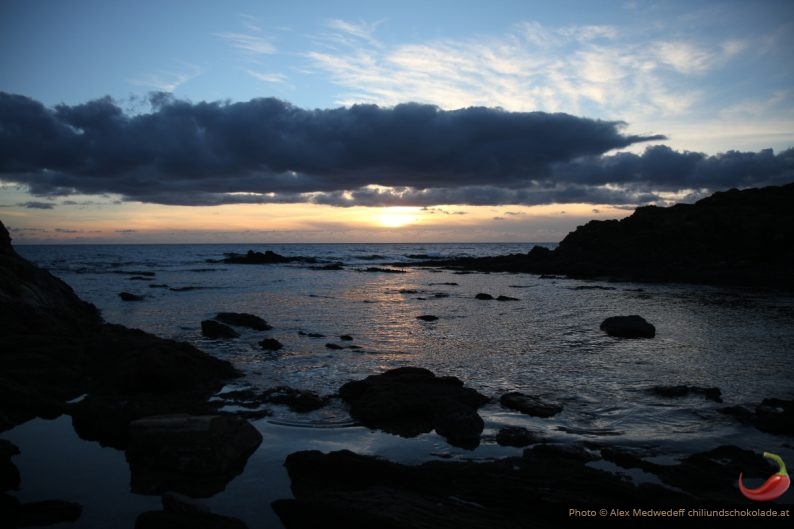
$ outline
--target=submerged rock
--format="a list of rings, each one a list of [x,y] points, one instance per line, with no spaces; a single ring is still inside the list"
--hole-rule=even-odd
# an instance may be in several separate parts
[[[421,315],[416,317],[417,319],[428,322],[436,321],[440,318],[434,315]]]
[[[316,410],[321,408],[327,404],[328,398],[321,397],[316,392],[305,390],[300,390],[284,386],[280,386],[275,388],[271,388],[265,391],[262,395],[264,401],[276,404],[282,404],[286,405],[293,411],[300,413],[304,413]]]
[[[536,396],[528,395],[518,392],[509,392],[501,396],[500,401],[503,406],[520,412],[528,415],[546,418],[553,416],[561,412],[563,408],[561,404],[547,402],[543,401],[540,397]]]
[[[260,317],[246,313],[222,312],[216,315],[214,319],[225,324],[249,328],[261,331],[271,330],[272,328],[265,320]]]
[[[498,302],[499,301],[519,301],[519,299],[518,298],[502,295],[501,295],[496,298]]]
[[[750,423],[760,430],[768,433],[784,435],[794,436],[794,400],[788,400],[772,398],[766,398],[752,409],[741,406],[726,407],[721,410],[724,414],[732,416],[742,421]]]
[[[232,328],[222,323],[212,320],[205,320],[201,322],[201,327],[202,335],[208,338],[215,339],[226,339],[239,337],[239,334]]]
[[[140,301],[144,300],[144,296],[134,294],[127,292],[122,292],[117,295],[121,298],[122,301]]]
[[[412,367],[404,367],[391,370],[379,375],[373,375],[361,380],[347,383],[340,388],[340,395],[350,406],[351,416],[366,426],[379,429],[406,437],[412,437],[434,429],[452,444],[468,447],[476,446],[484,425],[476,410],[490,399],[472,389],[464,387],[462,382],[454,377],[437,377],[427,369]]]
[[[706,399],[715,401],[716,402],[722,402],[721,395],[721,390],[717,387],[706,388],[702,387],[681,385],[671,386],[658,385],[651,388],[650,392],[660,396],[670,398],[686,396],[692,394],[696,394],[703,395]]]
[[[495,298],[491,295],[486,293],[479,293],[475,295],[475,299],[482,300],[492,300]]]
[[[618,316],[609,317],[601,323],[599,328],[611,336],[627,338],[653,338],[656,332],[655,327],[640,316],[636,315]]]

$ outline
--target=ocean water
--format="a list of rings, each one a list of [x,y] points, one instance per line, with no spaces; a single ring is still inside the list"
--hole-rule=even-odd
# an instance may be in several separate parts
[[[416,256],[443,257],[496,255],[527,252],[534,244],[103,245],[19,246],[16,251],[69,283],[80,296],[98,306],[107,321],[140,328],[164,337],[185,340],[214,355],[230,361],[247,373],[234,387],[286,385],[332,395],[345,382],[406,364],[429,368],[438,375],[454,375],[495,401],[480,410],[487,426],[480,446],[473,451],[452,447],[434,433],[407,440],[354,425],[339,401],[312,414],[299,415],[272,405],[273,416],[254,422],[266,438],[242,475],[209,503],[218,512],[240,516],[252,526],[280,525],[269,509],[269,500],[290,496],[289,483],[281,464],[288,453],[302,449],[331,450],[345,448],[413,463],[435,458],[476,459],[520,454],[520,450],[498,447],[493,438],[500,427],[512,425],[541,430],[552,443],[592,442],[634,448],[659,463],[724,444],[777,453],[794,461],[794,451],[782,438],[765,434],[720,413],[722,406],[756,403],[767,397],[794,398],[791,357],[794,346],[794,297],[790,293],[676,284],[667,285],[546,278],[531,274],[457,273],[445,270],[406,268],[406,273],[366,272],[362,269],[416,261]],[[262,316],[274,329],[266,332],[244,331],[234,340],[210,340],[201,336],[200,322],[222,311],[246,312]],[[506,391],[520,391],[563,403],[565,411],[549,419],[533,418],[500,408],[497,397]],[[608,316],[640,314],[657,327],[656,339],[626,340],[606,336],[598,327]],[[243,253],[249,249],[318,258],[319,264],[237,265],[218,262],[228,252]],[[709,401],[698,394],[669,400],[650,393],[652,385],[681,385],[721,388],[724,403]],[[34,445],[39,438],[27,430],[53,428],[73,436],[67,420],[25,424],[5,437]],[[256,343],[267,336],[278,339],[285,347],[277,352],[263,351]],[[102,526],[104,507],[89,508],[84,524]],[[517,301],[482,301],[474,298],[479,292],[514,297]],[[117,295],[123,291],[145,296],[144,302],[123,302]],[[132,521],[142,499],[115,501],[129,506]],[[361,349],[329,350],[325,344],[356,345]],[[315,266],[339,262],[343,270],[318,270]],[[438,321],[426,323],[415,318],[426,313],[438,316]],[[19,492],[36,498],[36,485]],[[338,339],[345,333],[354,337],[352,343]],[[121,490],[119,498],[133,496]]]

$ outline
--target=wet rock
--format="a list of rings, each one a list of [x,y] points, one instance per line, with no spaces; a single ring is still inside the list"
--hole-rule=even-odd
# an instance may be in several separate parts
[[[127,292],[122,292],[117,295],[122,299],[120,300],[130,302],[135,301],[140,301],[144,300],[144,296],[134,294]]]
[[[504,407],[512,409],[528,415],[546,418],[553,416],[561,412],[563,408],[560,404],[543,401],[540,397],[536,396],[528,395],[518,392],[510,392],[501,396],[500,402]]]
[[[313,338],[324,338],[325,336],[324,334],[318,333],[312,333],[314,332],[307,333],[299,330],[298,334],[300,335],[307,336]]]
[[[646,504],[649,497],[660,504],[691,501],[686,495],[653,485],[636,486],[614,475],[587,467],[582,459],[552,451],[544,452],[531,450],[523,456],[488,462],[430,462],[415,466],[403,465],[346,451],[324,454],[314,451],[292,453],[285,461],[295,499],[275,501],[272,506],[286,527],[295,528],[322,527],[330,519],[339,527],[367,527],[460,529],[489,528],[512,529],[530,527],[549,528],[562,526],[560,520],[565,519],[572,497],[580,505],[619,504]]]
[[[150,511],[139,514],[135,523],[135,529],[248,529],[247,525],[239,519],[207,512],[183,512],[161,511]]]
[[[692,394],[702,395],[708,400],[712,400],[716,402],[722,402],[721,395],[721,390],[717,387],[706,388],[702,387],[681,385],[671,386],[658,385],[651,388],[650,392],[657,395],[668,398],[682,397]]]
[[[744,422],[750,423],[758,429],[765,432],[774,434],[794,436],[794,400],[788,400],[772,398],[765,399],[752,409],[741,406],[726,407],[721,410],[724,414],[732,416]]]
[[[655,335],[655,327],[640,316],[636,315],[618,316],[609,317],[601,323],[599,328],[611,336],[627,338],[653,338]]]
[[[417,319],[428,322],[436,321],[440,318],[434,315],[421,315],[416,317]]]
[[[465,388],[460,380],[454,377],[437,377],[429,370],[413,367],[404,367],[391,370],[379,375],[373,375],[361,380],[347,383],[340,388],[340,395],[350,406],[351,416],[366,426],[379,429],[406,437],[412,437],[434,429],[454,444],[471,445],[479,436],[483,428],[481,419],[476,414],[476,409],[490,399],[472,389]]]
[[[332,350],[340,350],[344,349],[344,347],[340,345],[332,343],[326,343],[325,346],[327,349]]]
[[[129,427],[129,443],[126,454],[130,467],[132,492],[144,494],[161,494],[167,491],[174,491],[194,497],[208,497],[224,489],[230,480],[241,472],[248,458],[262,442],[261,434],[247,421],[233,415],[213,415],[199,416],[179,414],[149,417],[133,421]]]
[[[340,263],[332,263],[326,265],[311,267],[312,270],[335,271],[344,270],[344,266]]]
[[[342,335],[338,338],[341,340],[346,341],[352,341],[353,339],[354,338],[350,335]]]
[[[211,339],[226,339],[239,337],[239,334],[232,328],[222,323],[212,320],[205,320],[201,322],[201,327],[202,335]]]
[[[501,295],[496,298],[497,301],[519,301],[519,299],[518,298],[502,295]]]
[[[287,405],[293,411],[300,413],[304,413],[316,410],[321,408],[327,404],[328,399],[320,396],[316,392],[305,390],[300,390],[284,386],[280,386],[265,391],[262,396],[265,401],[270,403]]]
[[[479,293],[475,295],[475,299],[482,300],[492,300],[495,298],[491,295],[486,293]]]
[[[169,491],[163,494],[161,499],[164,511],[176,513],[202,513],[211,512],[207,504],[199,500],[177,493]]]
[[[538,443],[542,440],[542,436],[538,433],[534,432],[522,427],[506,427],[501,429],[500,429],[496,437],[496,442],[501,446],[524,447],[534,443]]]
[[[265,320],[260,317],[250,314],[245,313],[221,312],[216,315],[214,319],[225,324],[249,328],[256,330],[263,331],[271,330],[272,328]]]
[[[267,338],[260,341],[259,344],[262,349],[270,351],[275,351],[279,350],[283,348],[283,344],[279,340],[272,338]]]

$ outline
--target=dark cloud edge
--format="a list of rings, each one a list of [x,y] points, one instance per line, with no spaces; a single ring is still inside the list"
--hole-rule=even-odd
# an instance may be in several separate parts
[[[731,151],[715,155],[674,150],[664,145],[649,145],[642,154],[627,153],[607,154],[634,144],[667,139],[662,135],[623,135],[624,122],[596,120],[558,113],[510,112],[495,108],[475,107],[446,111],[431,105],[409,103],[388,107],[361,105],[331,109],[304,110],[272,97],[244,102],[186,102],[164,94],[151,94],[151,112],[129,116],[109,97],[74,106],[61,105],[51,108],[24,96],[0,93],[0,179],[26,185],[34,196],[52,198],[77,194],[117,194],[126,200],[169,205],[201,206],[244,203],[311,203],[338,206],[534,205],[553,203],[584,203],[630,205],[659,202],[665,193],[690,193],[694,198],[721,189],[783,184],[794,180],[794,148],[775,154],[770,148],[755,153]]]

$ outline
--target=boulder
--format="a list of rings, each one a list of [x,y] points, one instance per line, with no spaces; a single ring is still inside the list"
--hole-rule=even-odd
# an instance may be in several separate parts
[[[475,299],[482,300],[492,300],[495,298],[491,295],[486,293],[479,293],[475,295]]]
[[[512,409],[528,415],[545,418],[553,416],[561,412],[563,408],[561,404],[547,402],[543,401],[540,397],[536,396],[528,395],[518,392],[510,392],[501,396],[500,402],[504,407]]]
[[[460,380],[454,377],[437,377],[427,369],[412,367],[402,367],[367,377],[366,379],[347,383],[340,388],[340,395],[350,406],[351,416],[366,426],[379,429],[406,437],[412,437],[434,429],[451,443],[468,447],[476,445],[484,425],[475,410],[490,400],[471,388],[465,388]]]
[[[260,317],[250,314],[245,313],[221,312],[216,315],[214,319],[225,324],[250,328],[255,330],[264,331],[271,330],[272,326],[268,325],[266,321]]]
[[[7,440],[0,439],[0,493],[11,490],[18,490],[20,483],[20,475],[18,470],[11,460],[12,457],[20,453],[19,448]]]
[[[202,335],[208,338],[215,339],[226,339],[239,337],[239,334],[232,328],[222,323],[212,320],[205,320],[201,322],[201,327]]]
[[[599,328],[611,336],[627,338],[653,338],[656,332],[655,327],[640,316],[636,315],[618,316],[609,317],[601,323]]]
[[[198,415],[177,414],[148,417],[131,422],[129,426],[129,442],[126,453],[130,467],[133,492],[144,494],[161,494],[167,491],[174,491],[193,497],[209,497],[222,490],[230,480],[241,472],[248,458],[262,442],[262,436],[250,423],[238,417],[230,415]]]
[[[283,348],[283,344],[279,340],[272,338],[267,338],[258,342],[260,346],[263,350],[274,351],[279,350]]]

